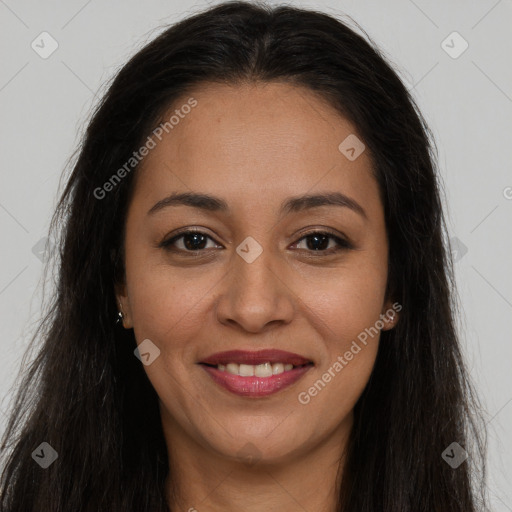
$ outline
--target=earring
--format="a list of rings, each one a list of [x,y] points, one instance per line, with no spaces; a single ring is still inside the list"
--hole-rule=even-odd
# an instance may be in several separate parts
[[[118,324],[123,321],[124,316],[121,310],[119,312],[118,310],[118,315],[116,320],[116,324]],[[120,309],[122,309],[121,307],[121,303],[119,303]]]

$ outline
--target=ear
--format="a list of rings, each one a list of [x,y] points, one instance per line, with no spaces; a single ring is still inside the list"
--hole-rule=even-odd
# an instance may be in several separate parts
[[[398,322],[400,314],[399,312],[402,310],[402,305],[398,302],[387,301],[384,305],[383,309],[381,313],[380,318],[384,323],[384,327],[381,329],[385,331],[389,330],[395,327]]]
[[[119,283],[115,285],[115,293],[117,304],[118,311],[119,311],[124,315],[122,320],[124,329],[128,329],[133,328],[133,325],[131,311],[129,300],[127,293],[125,284]]]

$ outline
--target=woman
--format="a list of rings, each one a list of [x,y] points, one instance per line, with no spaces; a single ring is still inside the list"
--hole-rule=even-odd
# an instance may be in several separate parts
[[[344,24],[325,14],[288,7],[262,7],[240,2],[224,3],[172,26],[132,58],[119,73],[95,113],[52,223],[52,231],[61,227],[58,291],[36,336],[44,342],[20,390],[3,442],[2,511],[161,511],[298,510],[321,511],[475,511],[484,509],[483,466],[484,436],[455,333],[453,278],[430,133],[410,94],[377,50]]]

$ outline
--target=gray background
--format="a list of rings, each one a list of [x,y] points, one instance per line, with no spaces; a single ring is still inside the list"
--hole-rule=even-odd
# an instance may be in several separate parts
[[[463,311],[459,324],[468,365],[484,404],[490,437],[489,468],[489,489],[495,511],[512,511],[512,388],[511,363],[512,273],[510,268],[512,201],[512,81],[511,53],[512,0],[451,1],[397,0],[377,3],[368,1],[319,0],[312,2],[289,2],[296,6],[312,7],[337,16],[347,14],[357,21],[386,54],[416,98],[438,143],[440,171],[444,185],[450,234],[459,250],[456,274]],[[0,430],[4,430],[5,414],[26,346],[41,310],[42,262],[33,249],[46,235],[56,198],[60,177],[79,140],[94,105],[109,79],[143,43],[158,35],[164,26],[214,3],[183,1],[73,1],[0,0],[1,66],[0,70],[1,150],[0,224],[2,243],[0,274],[0,297],[1,325]],[[45,30],[58,42],[58,49],[44,60],[30,45]],[[456,30],[470,46],[460,55],[464,42],[451,34]],[[44,49],[51,48],[47,38]]]

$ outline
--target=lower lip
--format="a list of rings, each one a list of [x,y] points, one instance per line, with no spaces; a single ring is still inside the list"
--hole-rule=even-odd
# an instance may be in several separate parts
[[[295,368],[277,375],[273,375],[269,377],[244,377],[237,375],[231,374],[225,371],[221,371],[214,367],[201,364],[202,368],[206,371],[215,382],[232,393],[242,396],[255,397],[261,397],[270,395],[290,386],[301,378],[314,365],[307,365]]]

